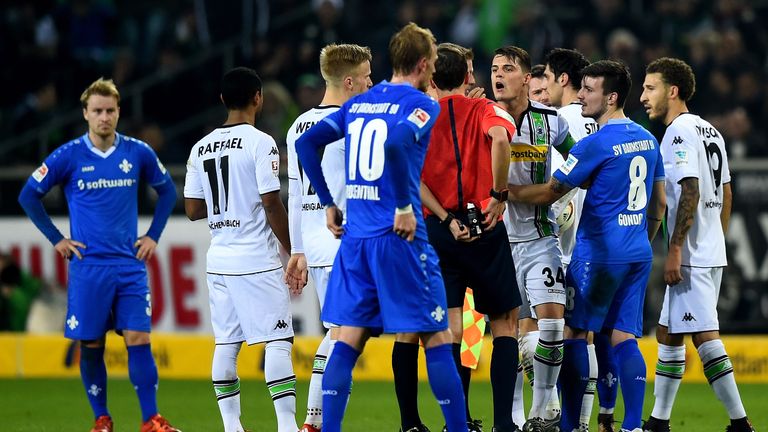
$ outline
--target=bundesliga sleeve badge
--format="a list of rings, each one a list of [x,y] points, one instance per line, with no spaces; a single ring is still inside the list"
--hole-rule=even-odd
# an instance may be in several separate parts
[[[39,167],[32,173],[32,177],[39,183],[47,176],[49,170],[48,169],[47,165],[44,163]]]
[[[416,108],[407,118],[407,120],[413,123],[419,128],[423,128],[427,123],[430,119],[430,115],[425,111],[420,108]]]

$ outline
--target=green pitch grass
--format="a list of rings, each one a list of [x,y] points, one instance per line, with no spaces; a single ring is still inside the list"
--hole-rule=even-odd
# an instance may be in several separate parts
[[[92,424],[90,412],[80,381],[73,379],[1,379],[0,384],[0,432],[86,432]],[[222,430],[218,409],[209,381],[162,380],[158,395],[161,413],[186,432]],[[392,382],[355,382],[345,421],[345,431],[398,431],[399,417]],[[707,384],[682,384],[673,415],[672,431],[723,432],[728,421],[726,414]],[[243,426],[254,431],[274,431],[276,427],[271,401],[263,382],[250,380],[242,383]],[[117,432],[138,430],[140,413],[135,394],[127,379],[109,380],[109,405]],[[758,432],[768,430],[768,384],[741,384],[740,389],[747,411]],[[489,383],[472,383],[470,399],[473,416],[484,420],[485,431],[490,431],[492,423],[491,391]],[[435,432],[441,430],[443,423],[439,408],[425,382],[419,388],[422,420]],[[298,384],[297,420],[299,427],[304,418],[308,382]],[[650,382],[647,388],[644,417],[648,416],[652,408],[653,386]],[[616,412],[617,421],[622,418],[621,397]],[[530,405],[530,392],[527,388],[526,401]],[[594,414],[592,430],[596,431]]]

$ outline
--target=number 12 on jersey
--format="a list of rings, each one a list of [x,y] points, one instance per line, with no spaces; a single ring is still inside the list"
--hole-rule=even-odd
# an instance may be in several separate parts
[[[219,170],[216,166],[216,158],[207,159],[203,161],[203,166],[208,178],[211,189],[211,195],[213,208],[212,210],[214,215],[221,214],[221,205],[223,200],[224,211],[227,211],[228,205],[229,175],[229,156],[227,155],[220,158]],[[222,178],[223,190],[223,195],[220,199],[219,192],[219,178]]]

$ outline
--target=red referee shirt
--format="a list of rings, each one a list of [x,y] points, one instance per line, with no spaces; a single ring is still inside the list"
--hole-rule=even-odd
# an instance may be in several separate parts
[[[478,208],[481,201],[489,197],[489,192],[493,185],[491,154],[492,141],[488,133],[491,127],[500,126],[506,129],[510,139],[514,136],[516,128],[510,115],[502,108],[488,99],[467,98],[463,95],[453,95],[440,98],[440,112],[433,129],[422,173],[422,180],[435,196],[443,208],[450,212],[465,211],[467,202],[473,202]],[[432,213],[424,206],[425,217]]]

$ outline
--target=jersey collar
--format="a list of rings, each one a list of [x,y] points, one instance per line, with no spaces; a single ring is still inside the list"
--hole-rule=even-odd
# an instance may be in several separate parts
[[[623,118],[621,119],[609,119],[606,124],[628,124],[632,122],[633,121],[629,118]]]
[[[115,151],[122,140],[122,137],[119,133],[115,132],[115,140],[112,146],[105,151],[103,151],[95,147],[92,142],[91,142],[87,132],[83,135],[83,139],[87,146],[89,150],[101,158],[105,159],[111,155]]]

